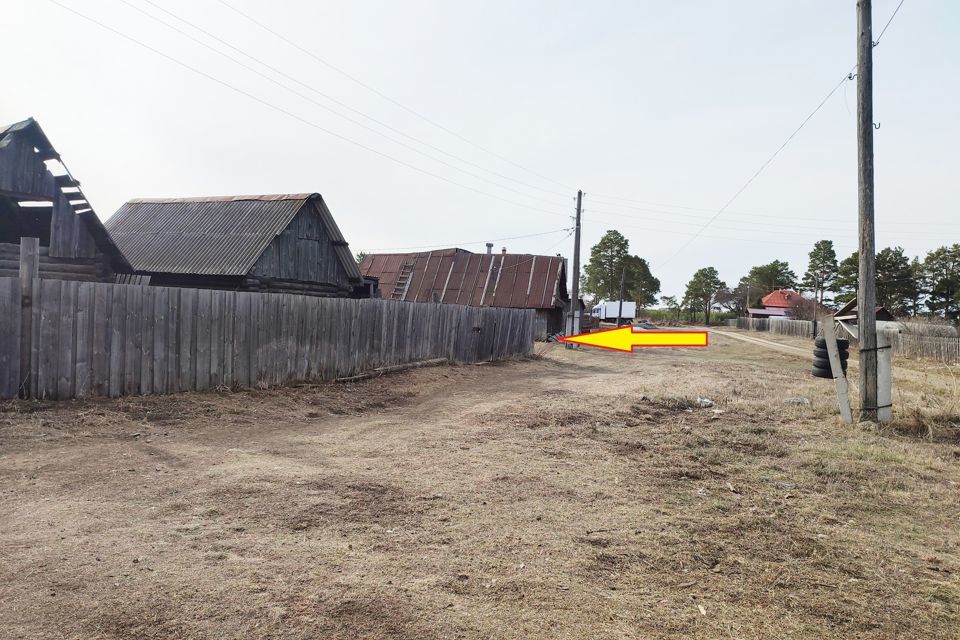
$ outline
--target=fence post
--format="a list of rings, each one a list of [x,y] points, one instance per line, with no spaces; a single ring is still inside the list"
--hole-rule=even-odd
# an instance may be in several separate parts
[[[34,391],[30,386],[32,333],[33,279],[39,276],[39,238],[21,237],[20,244],[19,279],[21,292],[20,345],[20,397],[29,398]]]

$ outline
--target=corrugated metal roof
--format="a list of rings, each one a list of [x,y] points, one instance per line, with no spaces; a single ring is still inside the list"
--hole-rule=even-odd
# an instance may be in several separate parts
[[[461,249],[453,248],[435,251],[399,254],[368,254],[360,265],[361,274],[378,278],[381,295],[385,298],[395,297],[406,301],[435,302],[481,306],[543,309],[563,306],[569,302],[566,285],[565,263],[562,257],[525,254],[477,254]],[[410,284],[402,282],[405,271]]]
[[[777,289],[762,298],[762,304],[768,308],[774,307],[785,308],[791,308],[796,302],[800,300],[800,294],[795,291],[787,289]]]
[[[206,275],[246,275],[273,240],[284,231],[305,204],[315,201],[336,253],[351,279],[360,280],[360,273],[340,231],[319,194],[266,195],[129,200],[106,223],[106,227],[136,271]]]

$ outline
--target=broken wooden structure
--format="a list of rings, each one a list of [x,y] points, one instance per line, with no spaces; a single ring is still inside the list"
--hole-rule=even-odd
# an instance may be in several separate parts
[[[0,277],[18,277],[22,239],[36,238],[37,277],[53,279],[108,282],[113,280],[116,273],[130,272],[130,266],[103,226],[83,192],[78,181],[72,176],[36,120],[31,118],[5,127],[0,127]]]

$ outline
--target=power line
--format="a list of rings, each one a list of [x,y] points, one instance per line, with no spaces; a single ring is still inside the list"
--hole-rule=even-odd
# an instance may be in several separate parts
[[[568,214],[557,213],[508,199],[464,184],[412,164],[326,128],[314,122],[261,98],[256,95],[201,70],[186,63],[73,8],[63,4],[57,0],[47,0],[51,3],[164,58],[186,69],[248,98],[260,104],[334,137],[423,174],[484,196],[521,207],[554,215],[567,216]]]
[[[873,42],[873,46],[876,47],[880,42],[880,41],[890,25],[900,10],[905,0],[900,0],[900,1],[888,20],[887,21],[877,37]]]
[[[465,242],[450,242],[433,245],[422,245],[402,247],[395,247],[376,250],[368,253],[380,253],[390,251],[396,251],[418,249],[429,249],[475,245],[490,242],[496,242],[536,237],[558,233],[571,231],[571,227],[544,232],[524,235]]]
[[[660,203],[652,203],[609,196],[595,196],[592,192],[590,197],[597,200],[600,204],[648,213],[665,214],[672,216],[703,219],[709,216],[692,213],[681,213],[668,208],[680,209],[685,211],[704,212],[708,214],[716,213],[716,209],[712,209]],[[768,212],[752,212],[732,211],[728,209],[725,213],[725,217],[754,218],[773,219],[778,215]],[[821,223],[837,223],[836,217],[823,217],[797,216],[789,214],[790,221],[800,220]],[[918,220],[904,221],[895,221],[885,222],[885,226],[903,226],[916,227]],[[643,204],[648,206],[638,206],[608,201],[612,199],[630,203]],[[607,213],[626,216],[626,212],[614,211],[603,211]],[[601,212],[596,209],[590,209],[595,212]],[[744,224],[748,224],[747,220],[743,220]],[[665,208],[650,208],[652,207],[667,207]]]
[[[780,153],[794,138],[845,82],[851,79],[854,66],[828,93],[825,97],[801,123],[774,152],[703,226],[673,254],[657,266],[662,266],[675,258],[681,253],[701,235],[702,231],[708,227],[738,198],[775,159]]]
[[[539,173],[468,139],[456,132],[403,104],[307,49],[295,41],[290,39],[224,0],[218,0],[218,2],[267,32],[294,48],[355,83],[414,116],[475,148],[527,172],[541,179],[568,190],[574,190],[570,187]]]
[[[838,83],[834,86],[814,109],[773,153],[750,177],[716,213],[702,226],[700,230],[689,239],[674,253],[658,266],[662,266],[675,258],[681,253],[701,235],[702,231],[711,225],[754,181],[774,160],[781,152],[839,89],[845,82],[854,80],[854,71],[858,65],[854,64]],[[899,11],[905,0],[901,0],[874,42],[873,46],[877,45]]]
[[[501,178],[533,190],[566,198],[567,194],[541,188],[485,167],[443,149],[388,124],[333,97],[314,86],[295,77],[234,45],[208,30],[171,11],[151,0],[142,0],[149,5],[275,73],[309,90],[343,108],[438,153]],[[282,87],[305,99],[309,99],[271,78],[253,69],[172,25],[163,21],[127,0],[118,0],[139,12],[207,48]],[[383,134],[335,111],[324,105],[314,102],[323,108],[379,135]],[[526,197],[535,197],[502,185],[471,173],[465,172],[470,175],[508,189]],[[427,157],[439,162],[444,162],[427,155]],[[387,137],[391,141],[402,144],[391,138]],[[460,168],[448,165],[461,172]],[[421,154],[420,150],[412,149]]]
[[[759,222],[750,220],[726,220],[721,223],[724,229],[735,231],[748,231],[760,233],[774,233],[780,229],[793,235],[822,236],[824,232],[840,233],[855,225],[855,221],[843,222],[835,219],[828,224],[823,223],[813,227],[809,225],[795,225],[780,223]],[[673,217],[685,215],[672,212],[664,212],[671,218],[644,216],[604,210],[590,209],[591,213],[631,220],[668,223],[672,225],[693,226],[699,226],[700,220],[695,221],[674,220]],[[901,235],[939,238],[943,236],[943,229],[938,232],[905,230],[896,232]],[[745,227],[737,225],[751,225]],[[910,226],[916,226],[915,222]],[[758,229],[752,227],[763,227]]]

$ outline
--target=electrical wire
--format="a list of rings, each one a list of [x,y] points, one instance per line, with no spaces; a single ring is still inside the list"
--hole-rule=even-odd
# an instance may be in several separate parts
[[[298,43],[266,25],[225,0],[218,0],[218,2],[265,31],[332,70],[394,105],[436,128],[483,152],[510,164],[539,178],[572,192],[573,188],[537,172],[470,140],[458,133],[394,99],[309,50]]]
[[[396,157],[326,128],[293,112],[195,67],[100,21],[56,0],[47,0],[51,3],[97,26],[129,41],[186,69],[271,109],[336,138],[420,173],[484,196],[517,206],[553,215],[568,217],[568,215],[517,202],[473,187],[412,164]]]
[[[674,253],[657,266],[663,266],[673,260],[695,241],[702,233],[707,228],[744,192],[777,157],[814,116],[840,88],[846,82],[850,80],[851,69],[827,94],[814,109],[786,139],[761,165],[748,179],[704,225]]]
[[[388,124],[343,102],[312,85],[297,78],[234,45],[208,30],[175,13],[151,0],[142,0],[147,4],[199,32],[250,60],[341,107],[393,132],[445,156],[503,179],[531,189],[552,195],[567,198],[567,194],[541,188],[488,168],[445,150]],[[310,99],[271,78],[227,55],[197,38],[145,11],[128,0],[117,0],[137,11],[207,48],[303,98]],[[448,164],[452,168],[527,197],[536,197],[503,185]],[[380,135],[384,134],[337,112],[326,105],[313,103],[351,122]],[[423,154],[437,162],[446,163],[431,156]],[[393,142],[406,146],[390,137],[384,136]],[[423,153],[416,149],[412,149],[418,153]]]
[[[428,249],[445,248],[483,244],[487,242],[496,242],[536,237],[558,233],[571,231],[571,227],[544,232],[524,235],[465,242],[450,242],[433,245],[421,245],[401,247],[392,247],[368,252],[371,253],[383,253],[391,251],[398,251],[418,249]]]
[[[714,214],[717,209],[713,209],[658,203],[646,203],[634,200],[623,200],[623,202],[632,202],[649,206],[638,206],[617,202],[603,201],[608,196],[597,196],[591,192],[591,197],[602,205],[622,208],[634,211],[702,219],[708,217],[706,214]],[[726,210],[726,217],[739,217],[747,219],[758,218],[768,219],[775,218],[774,214],[766,212],[746,212]],[[836,218],[815,217],[790,215],[790,220],[801,220],[822,223],[837,223]],[[652,207],[665,207],[697,212],[706,212],[704,214],[682,213],[669,209]],[[897,224],[911,226],[916,226],[916,221],[906,222],[893,221],[887,224]],[[609,213],[614,213],[620,215],[627,215],[623,212],[617,211],[605,211]]]
[[[695,241],[703,232],[707,228],[737,199],[776,158],[780,153],[821,109],[845,82],[853,80],[857,66],[855,63],[843,77],[827,94],[813,110],[773,153],[704,225],[674,253],[656,266],[663,266],[673,260]],[[901,0],[872,45],[877,46],[888,28],[899,11],[905,0]]]

